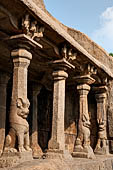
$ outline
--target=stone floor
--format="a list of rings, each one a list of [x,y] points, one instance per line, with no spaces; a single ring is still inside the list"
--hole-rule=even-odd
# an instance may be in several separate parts
[[[113,155],[108,155],[110,156],[96,156],[96,158],[92,160],[91,159],[79,158],[73,158],[72,160],[66,161],[68,160],[52,159],[39,159],[41,160],[36,159],[31,161],[27,161],[19,164],[11,168],[0,168],[0,170],[113,170]]]

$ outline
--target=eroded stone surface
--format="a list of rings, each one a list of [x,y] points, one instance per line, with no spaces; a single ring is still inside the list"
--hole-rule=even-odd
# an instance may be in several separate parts
[[[93,170],[91,169],[98,170],[112,170],[113,163],[113,159],[111,155],[111,157],[104,157],[100,156],[98,157],[94,160],[90,160],[81,158],[74,158],[74,159],[69,161],[65,160],[60,160],[56,159],[52,160],[39,160],[27,161],[18,165],[15,166],[11,168],[1,168],[4,170],[22,170],[26,169],[31,170],[35,169],[36,170],[54,170],[52,169],[57,170]]]

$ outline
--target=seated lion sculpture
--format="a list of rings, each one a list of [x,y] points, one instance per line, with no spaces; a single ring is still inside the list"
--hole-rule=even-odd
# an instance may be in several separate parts
[[[101,148],[106,148],[107,142],[106,129],[106,122],[103,120],[98,120],[97,119],[99,128],[98,133],[98,138],[96,148],[97,150]]]
[[[28,146],[30,145],[29,138],[29,127],[28,123],[26,119],[29,113],[29,106],[30,104],[28,99],[26,99],[18,98],[15,103],[13,100],[12,100],[10,112],[10,118],[9,116],[10,125],[10,129],[9,133],[6,137],[5,147],[5,151],[12,152],[18,151],[15,149],[16,144],[18,143],[18,150],[19,152],[30,151],[31,151],[31,148]],[[16,141],[17,138],[17,143]]]

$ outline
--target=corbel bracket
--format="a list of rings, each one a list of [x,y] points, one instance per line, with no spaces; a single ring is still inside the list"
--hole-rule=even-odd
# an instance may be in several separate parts
[[[69,62],[73,62],[71,61],[76,60],[77,54],[78,53],[74,52],[74,50],[70,48],[66,48],[68,47],[65,45],[64,46],[61,50],[61,54],[63,58],[64,58]]]
[[[37,21],[35,20],[32,21],[30,18],[30,16],[31,15],[27,14],[22,18],[22,27],[23,33],[24,33],[32,39],[36,41],[39,41],[43,36],[44,30],[46,29],[42,26],[39,26]]]

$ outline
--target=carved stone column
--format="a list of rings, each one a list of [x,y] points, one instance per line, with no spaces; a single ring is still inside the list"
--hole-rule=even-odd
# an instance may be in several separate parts
[[[29,113],[29,108],[30,104],[28,99],[27,96],[27,77],[28,67],[32,58],[32,55],[30,51],[35,50],[33,49],[38,49],[42,48],[42,45],[35,41],[34,38],[36,38],[38,35],[37,29],[35,33],[33,29],[30,33],[30,25],[32,28],[33,24],[32,24],[29,19],[29,15],[28,13],[24,19],[23,17],[23,22],[22,24],[24,28],[22,29],[26,30],[24,34],[23,34],[15,35],[10,37],[6,40],[11,49],[15,49],[11,52],[11,54],[13,61],[14,66],[13,71],[13,79],[12,96],[9,116],[10,128],[9,133],[6,138],[5,148],[5,152],[9,151],[12,152],[16,152],[18,151],[14,148],[18,145],[17,149],[20,153],[26,151],[31,151],[31,148],[28,146],[30,145],[29,138],[29,125],[26,119]],[[36,29],[36,22],[34,26]],[[29,155],[31,155],[31,152],[28,154]],[[29,156],[28,155],[28,160],[29,160]],[[26,32],[27,35],[25,35]],[[26,159],[27,161],[27,156]]]
[[[107,119],[106,110],[106,99],[107,95],[106,97],[107,87],[105,86],[98,86],[100,87],[96,87],[94,88],[95,92],[95,95],[97,103],[97,115],[98,131],[98,135],[97,144],[94,152],[97,154],[108,154],[109,152],[109,148],[107,138],[106,125],[107,121],[106,123]]]
[[[5,138],[5,130],[6,116],[6,104],[7,90],[7,85],[9,78],[9,76],[5,73],[0,73],[0,157],[3,151]]]
[[[32,121],[32,125],[31,130],[32,128],[31,134],[31,138],[30,136],[31,142],[31,147],[33,151],[33,156],[34,158],[38,158],[42,155],[42,151],[38,143],[38,122],[37,118],[38,112],[38,108],[37,97],[39,94],[42,87],[43,86],[39,84],[35,84],[35,86],[33,82],[32,87],[31,102],[31,107]]]
[[[54,88],[53,105],[53,113],[52,130],[52,138],[50,142],[49,143],[49,149],[57,149],[61,151],[64,151],[65,149],[65,145],[64,128],[64,119],[65,103],[65,81],[68,76],[68,75],[65,71],[61,70],[62,71],[57,71],[53,72],[54,84]]]
[[[30,104],[28,99],[27,98],[27,74],[28,70],[27,70],[30,63],[30,61],[32,58],[32,54],[25,49],[19,48],[12,51],[11,54],[13,61],[14,66],[13,73],[13,80],[12,97],[11,102],[9,119],[10,125],[10,129],[9,133],[6,138],[6,146],[5,150],[15,151],[16,137],[17,137],[18,144],[18,148],[19,152],[27,151],[31,151],[30,147],[29,146],[29,127],[28,123],[26,119],[29,113],[29,106]]]
[[[79,94],[79,113],[78,130],[77,138],[76,140],[73,154],[71,154],[75,157],[80,157],[93,158],[94,156],[94,154],[92,149],[90,145],[90,119],[88,111],[88,99],[87,97],[90,90],[90,88],[89,84],[92,84],[94,81],[94,79],[89,76],[91,75],[87,75],[85,76],[81,76],[76,78],[76,80],[78,83],[77,89]]]
[[[58,155],[58,153],[61,157],[65,152],[65,140],[64,127],[64,123],[65,105],[65,82],[68,75],[66,71],[67,69],[72,67],[72,65],[65,60],[58,60],[60,61],[55,61],[52,66],[54,66],[55,71],[53,73],[54,84],[53,99],[53,110],[52,127],[52,133],[51,140],[49,142],[48,148],[48,153],[51,152]]]

